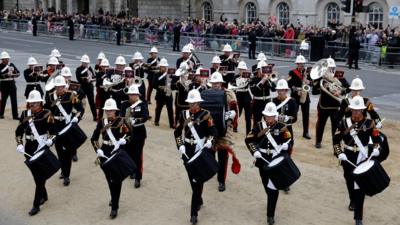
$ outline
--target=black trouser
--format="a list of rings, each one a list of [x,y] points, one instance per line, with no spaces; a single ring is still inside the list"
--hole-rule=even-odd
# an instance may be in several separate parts
[[[118,210],[119,206],[119,202],[121,191],[122,185],[122,181],[116,181],[106,175],[105,175],[109,187],[111,198],[112,207],[111,205],[112,210]]]
[[[354,167],[348,163],[346,162],[342,162],[343,172],[349,196],[350,202],[353,203],[354,209],[354,219],[357,220],[362,220],[363,216],[363,206],[365,197],[365,193],[360,189],[355,190],[354,187],[354,180],[353,173]],[[358,152],[353,152],[346,150],[346,155],[348,159],[349,160],[355,164],[356,164],[358,155]]]
[[[316,127],[316,143],[317,143],[321,142],[323,137],[324,131],[325,126],[328,118],[330,118],[331,124],[331,128],[332,137],[334,136],[335,128],[336,128],[335,121],[335,116],[338,110],[336,109],[322,109],[319,104],[317,108],[318,113],[318,117]]]
[[[82,86],[82,90],[83,90],[85,96],[82,96],[82,98],[87,97],[88,102],[92,113],[93,119],[96,119],[97,117],[96,105],[95,104],[94,91],[93,86],[88,86],[84,85],[86,86]]]
[[[251,130],[251,99],[249,99],[241,95],[247,95],[248,93],[246,92],[245,94],[243,93],[237,92],[239,93],[236,93],[237,100],[239,113],[239,117],[241,116],[243,109],[245,113],[246,130],[246,134],[248,134]]]
[[[203,188],[204,184],[203,182],[196,181],[194,176],[191,170],[189,170],[186,163],[184,163],[192,189],[191,206],[191,216],[198,216],[198,212],[199,206],[203,204],[202,195]],[[194,154],[195,149],[196,145],[193,145],[185,144],[187,155],[191,158]],[[185,162],[186,161],[187,161],[186,157],[182,156]]]
[[[167,109],[169,121],[170,128],[174,126],[173,106],[173,101],[172,96],[166,97],[168,96],[165,96],[160,99],[156,99],[155,119],[155,122],[158,123],[160,119],[162,109],[164,106],[165,105]]]
[[[356,69],[360,68],[358,66],[359,53],[349,53],[348,64],[349,64],[349,68],[352,68],[353,62],[354,60],[354,65]]]
[[[55,146],[57,152],[58,158],[61,164],[61,169],[62,175],[66,178],[70,176],[72,162],[72,158],[73,154],[77,154],[75,153],[77,152],[70,149],[66,149],[62,140],[56,139]]]
[[[275,211],[277,202],[279,195],[279,191],[268,188],[268,183],[269,177],[264,175],[264,176],[261,175],[262,173],[262,168],[259,169],[260,174],[265,191],[267,195],[267,217],[274,217],[275,215]]]
[[[264,111],[265,105],[270,101],[266,100],[254,100],[252,104],[253,104],[252,110],[253,116],[253,127],[260,121],[261,121],[263,115],[262,114],[263,109]]]
[[[135,179],[140,180],[142,179],[143,173],[143,148],[145,143],[145,139],[141,139],[133,138],[133,139],[128,145],[126,149],[126,150],[128,154],[132,159],[135,163],[137,167],[137,169],[135,172]]]
[[[69,30],[69,40],[74,40],[74,30]]]
[[[3,116],[4,114],[5,109],[8,97],[10,97],[11,101],[12,111],[13,119],[17,119],[18,118],[18,114],[17,95],[17,89],[15,83],[15,81],[1,81],[0,83],[1,99],[0,112],[0,116]]]
[[[256,44],[254,43],[255,44],[250,44],[249,47],[249,59],[256,59],[255,55],[256,49]]]
[[[33,31],[33,36],[37,36],[37,26],[33,26],[33,30],[32,33]]]
[[[310,102],[300,103],[298,101],[299,108],[301,107],[302,116],[303,130],[303,134],[305,134],[309,133],[309,116],[310,106]]]
[[[173,47],[173,51],[179,51],[180,49],[180,37],[178,37],[174,36]]]
[[[43,199],[48,198],[46,187],[45,188],[46,179],[44,179],[39,175],[33,175],[36,187],[35,190],[35,194],[33,204],[34,207],[39,208],[40,206],[40,201]]]
[[[146,96],[146,101],[150,103],[151,103],[151,95],[153,90],[154,78],[155,77],[153,73],[149,73],[147,78],[148,82],[148,84]]]
[[[121,42],[121,32],[117,32],[116,39],[117,45],[121,45],[120,40]]]
[[[220,148],[213,152],[215,156],[215,152],[217,152],[219,168],[217,176],[217,179],[219,183],[223,183],[225,184],[227,174],[228,158],[228,152],[227,150],[223,148]]]

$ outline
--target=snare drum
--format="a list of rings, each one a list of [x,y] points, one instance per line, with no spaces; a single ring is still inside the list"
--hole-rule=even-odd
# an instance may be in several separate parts
[[[25,163],[32,173],[34,177],[35,176],[41,177],[41,178],[46,180],[56,173],[60,168],[60,163],[56,156],[51,152],[47,146],[40,150],[29,159],[25,161]]]
[[[293,161],[288,155],[280,155],[271,160],[270,164],[266,164],[263,168],[263,170],[275,186],[277,189],[282,190],[289,187],[290,186],[295,182],[298,180],[301,175],[301,174],[298,168]]]
[[[194,156],[190,158],[186,165],[187,165],[188,170],[192,172],[194,177],[196,181],[203,182],[205,182],[212,178],[218,171],[219,169],[218,163],[209,150],[205,149],[198,151]]]
[[[63,143],[66,149],[72,150],[76,150],[77,149],[86,141],[87,137],[83,130],[79,127],[79,125],[75,123],[71,123],[59,133],[59,137],[58,137]]]
[[[119,150],[109,158],[101,164],[101,167],[106,175],[106,176],[110,177],[114,180],[122,182],[125,178],[132,174],[137,168],[137,167],[129,155],[127,154],[125,150],[121,149],[119,149]]]
[[[390,178],[378,161],[374,160],[368,160],[361,163],[354,169],[353,173],[354,179],[357,184],[364,193],[369,196],[372,196],[381,192],[388,187],[390,182]]]

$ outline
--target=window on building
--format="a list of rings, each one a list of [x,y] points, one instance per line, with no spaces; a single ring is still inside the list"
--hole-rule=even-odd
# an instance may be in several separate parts
[[[250,23],[256,20],[257,12],[257,10],[255,4],[250,2],[251,3],[247,3],[246,8],[246,23]]]
[[[377,28],[382,28],[383,26],[383,18],[384,14],[383,12],[383,8],[380,4],[376,3],[373,3],[369,5],[368,18],[368,24],[373,25]]]
[[[326,12],[326,21],[325,25],[328,26],[330,22],[331,23],[334,23],[339,24],[340,22],[340,9],[338,5],[339,4],[334,3],[330,3],[327,5]]]
[[[212,7],[210,3],[208,2],[204,2],[203,7],[203,18],[207,21],[211,21],[212,19]]]
[[[278,4],[277,8],[277,12],[279,24],[284,25],[285,25],[289,24],[290,18],[290,12],[288,4],[284,2],[282,2]]]

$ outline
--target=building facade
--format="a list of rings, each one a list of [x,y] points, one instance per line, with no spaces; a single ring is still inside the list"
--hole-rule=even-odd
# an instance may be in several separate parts
[[[230,21],[237,19],[242,22],[250,22],[258,18],[263,21],[270,21],[281,24],[296,24],[326,26],[330,22],[338,22],[346,25],[351,23],[351,15],[341,10],[342,4],[340,0],[167,0],[115,0],[113,1],[105,0],[19,0],[19,8],[47,8],[54,7],[55,9],[70,13],[73,12],[86,12],[95,13],[101,7],[105,13],[108,11],[115,14],[122,10],[129,11],[129,15],[140,16],[181,18],[190,17],[218,20],[222,16]],[[357,21],[363,24],[373,24],[379,27],[385,27],[388,25],[395,27],[400,25],[400,19],[398,16],[394,18],[389,16],[389,11],[392,6],[398,6],[400,9],[400,0],[364,0],[364,5],[368,7],[368,12],[357,14]],[[0,0],[0,8],[7,9],[15,7],[17,0]]]

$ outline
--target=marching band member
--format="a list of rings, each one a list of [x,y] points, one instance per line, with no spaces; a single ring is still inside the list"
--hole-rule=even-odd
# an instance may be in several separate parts
[[[51,112],[48,110],[43,108],[43,99],[41,93],[36,90],[32,90],[29,94],[27,100],[28,109],[23,111],[21,115],[19,124],[15,131],[17,146],[17,152],[24,154],[27,161],[44,147],[48,144],[47,140],[50,140],[51,136],[56,134],[54,127],[54,121]],[[45,185],[47,179],[40,170],[31,170],[36,186],[32,210],[28,211],[30,216],[36,215],[40,210],[40,205],[42,205],[48,200],[48,196]],[[24,134],[26,140],[24,146],[23,140]]]
[[[38,63],[34,57],[29,57],[28,60],[27,64],[28,68],[24,70],[24,77],[27,83],[26,86],[24,95],[27,99],[28,98],[29,94],[32,90],[36,90],[40,92],[42,97],[44,94],[40,84],[41,81],[43,81],[41,75],[42,71],[35,71],[35,67],[39,64]]]
[[[125,149],[125,145],[130,142],[130,133],[128,125],[125,122],[124,118],[118,117],[117,114],[118,109],[115,99],[109,98],[105,103],[103,109],[105,112],[105,118],[100,120],[97,124],[95,129],[91,138],[91,142],[94,149],[97,154],[98,158],[103,162],[105,161],[104,157],[110,157],[114,154],[114,149]],[[114,179],[111,175],[105,173],[111,196],[111,200],[109,204],[111,207],[110,218],[113,219],[117,217],[118,213],[120,193],[121,193],[122,181],[118,179]],[[101,134],[103,142],[100,146],[99,140]]]
[[[159,72],[158,69],[158,64],[160,60],[157,56],[158,52],[158,50],[156,47],[152,47],[149,53],[150,54],[150,58],[147,59],[147,64],[146,70],[148,83],[148,87],[146,95],[146,101],[149,103],[147,104],[151,104],[151,96],[156,78],[158,78],[154,75]]]
[[[250,133],[251,127],[251,109],[252,97],[249,88],[249,83],[250,77],[245,77],[244,75],[248,68],[247,67],[246,63],[244,61],[240,61],[238,65],[239,74],[235,76],[232,82],[232,84],[234,87],[234,91],[236,95],[238,106],[239,117],[241,116],[243,109],[245,113],[246,130],[246,134]],[[237,132],[237,126],[235,127],[234,125],[234,131]]]
[[[263,168],[266,163],[264,160],[269,161],[282,151],[286,152],[290,148],[290,143],[291,135],[284,123],[278,122],[276,119],[279,114],[274,103],[269,101],[266,105],[262,113],[263,117],[262,121],[257,122],[252,130],[248,135],[245,140],[247,147],[255,160],[255,166],[259,168],[260,175],[267,197],[267,221],[269,225],[273,225],[275,222],[275,211],[279,193],[275,186],[270,179],[269,174],[266,174]]]
[[[61,65],[63,67],[64,64],[63,63],[61,60],[61,56],[62,56],[58,49],[54,48],[51,52],[49,56],[51,59],[51,57],[55,57],[57,60],[59,65]]]
[[[99,72],[100,68],[100,65],[103,59],[107,59],[106,58],[105,54],[101,51],[98,55],[96,59],[95,70],[96,73]]]
[[[115,73],[113,74],[106,74],[106,77],[108,77],[114,85],[109,88],[108,91],[109,96],[113,96],[112,97],[116,102],[119,109],[121,105],[121,102],[127,99],[127,97],[124,92],[124,90],[126,87],[126,83],[124,77],[123,78],[125,67],[126,69],[126,62],[124,57],[120,55],[116,59],[114,65],[115,63]]]
[[[78,81],[81,85],[81,91],[82,89],[84,96],[83,94],[82,98],[86,97],[88,101],[92,113],[93,119],[93,121],[96,121],[97,115],[94,98],[94,89],[93,84],[92,82],[96,81],[95,74],[95,72],[89,64],[90,64],[90,60],[89,56],[85,54],[81,57],[80,62],[82,63],[76,70],[75,74]]]
[[[210,111],[212,115],[215,113],[221,115],[219,116],[213,117],[217,130],[218,134],[218,138],[216,138],[215,143],[214,150],[217,152],[218,158],[219,169],[217,178],[219,183],[218,191],[222,192],[226,190],[226,183],[228,160],[228,153],[231,153],[235,159],[234,160],[235,163],[239,161],[236,159],[232,149],[233,144],[232,135],[233,124],[237,122],[237,102],[236,97],[232,90],[226,89],[223,86],[224,81],[222,77],[222,74],[218,72],[214,72],[211,76],[209,81],[212,86],[211,88],[203,91],[201,95],[204,100],[202,107],[206,109],[208,108],[211,110],[212,107],[208,106],[212,101],[214,102],[219,100],[221,104],[222,108],[217,110]],[[223,112],[226,112],[224,116]],[[221,112],[214,112],[219,111]]]
[[[302,114],[303,132],[303,137],[307,139],[311,139],[309,132],[309,121],[310,101],[310,97],[308,91],[302,89],[306,88],[304,87],[309,87],[311,79],[307,73],[304,67],[306,60],[304,56],[298,55],[295,62],[297,67],[289,72],[288,79],[288,84],[291,91],[291,96],[296,102],[299,108],[301,107]]]
[[[267,62],[267,58],[263,52],[260,52],[257,56],[257,63],[255,64],[250,68],[252,68],[252,72],[256,77],[257,73],[256,71],[257,69],[258,63],[261,61],[263,61]]]
[[[221,64],[221,60],[219,56],[214,56],[211,62],[212,65],[210,69],[210,73],[213,74],[215,72],[219,72],[219,71]]]
[[[182,62],[178,69],[177,69],[175,73],[175,78],[179,79],[175,80],[172,84],[171,88],[172,90],[176,90],[175,95],[175,121],[178,121],[180,115],[182,111],[188,109],[189,105],[186,101],[188,93],[190,90],[190,86],[192,82],[192,81],[188,79],[190,69],[188,64],[186,62]]]
[[[182,153],[182,158],[188,175],[192,190],[190,222],[195,225],[198,221],[198,212],[203,204],[202,194],[204,183],[196,180],[192,171],[188,168],[187,161],[194,156],[196,152],[204,148],[207,152],[213,147],[213,139],[217,134],[210,112],[201,108],[199,103],[203,101],[198,90],[194,89],[189,92],[187,100],[190,106],[188,110],[183,110],[174,133],[175,138],[178,150]]]
[[[317,108],[318,114],[316,126],[316,138],[315,147],[319,149],[321,146],[321,142],[323,137],[324,131],[325,126],[328,118],[330,118],[331,123],[331,127],[332,137],[333,137],[335,129],[335,117],[341,103],[324,91],[320,90],[319,86],[320,84],[319,80],[324,78],[319,79],[312,82],[314,86],[313,89],[313,94],[320,94],[320,96]],[[342,96],[349,91],[348,88],[350,86],[345,78],[338,78],[343,88],[342,90],[339,90],[332,94],[337,97]],[[334,59],[328,57],[327,62],[328,69],[332,72],[334,72],[336,65]]]
[[[346,118],[351,116],[351,111],[349,107],[350,102],[353,97],[357,96],[361,96],[361,92],[365,89],[363,82],[360,78],[357,78],[353,79],[349,88],[351,90],[350,95],[343,99],[341,102],[339,110],[336,115],[336,119],[335,120],[338,125],[342,119],[344,117]],[[363,112],[364,117],[367,118],[367,113],[369,114],[371,119],[374,120],[376,128],[380,129],[381,127],[382,129],[382,123],[379,114],[375,111],[373,103],[369,99],[364,97],[363,99],[365,104],[366,108]]]
[[[264,61],[260,61],[257,66],[257,76],[253,77],[251,80],[249,85],[251,93],[253,96],[253,103],[252,107],[253,119],[253,126],[259,122],[262,118],[262,112],[265,107],[266,103],[271,101],[270,96],[271,91],[275,91],[275,83],[271,82],[269,77],[270,75],[271,74],[263,73],[262,68],[268,66],[266,62]]]
[[[233,59],[232,51],[232,47],[228,44],[226,44],[223,49],[223,55],[220,55],[219,57],[221,61],[221,66],[225,66],[227,67],[227,71],[222,75],[224,75],[223,77],[226,84],[226,85],[232,81],[233,80],[235,68],[238,66],[238,63],[234,57]]]
[[[349,209],[350,211],[354,211],[354,219],[356,225],[362,225],[363,213],[363,207],[365,194],[355,182],[353,174],[354,167],[352,166],[358,164],[366,159],[370,156],[377,157],[380,155],[379,144],[380,141],[379,132],[376,128],[373,120],[365,118],[363,114],[366,108],[363,98],[360,96],[355,96],[350,101],[349,107],[351,111],[351,116],[343,119],[337,129],[333,138],[333,146],[335,154],[341,162],[343,169],[350,200]],[[369,156],[368,144],[371,137],[374,147],[372,153],[371,151]],[[343,141],[345,145],[343,149],[341,146],[341,142]]]
[[[128,65],[132,68],[133,72],[134,70],[135,78],[142,81],[139,90],[141,93],[140,98],[142,101],[146,101],[146,89],[145,82],[143,82],[146,77],[145,76],[145,69],[143,66],[143,60],[144,58],[140,52],[135,52],[132,59],[134,61]]]
[[[177,69],[179,69],[181,64],[184,62],[189,66],[189,71],[195,69],[195,62],[192,56],[191,55],[192,52],[189,46],[187,45],[185,45],[182,49],[181,54],[182,52],[182,56],[181,57],[177,59],[176,66]]]
[[[172,82],[167,70],[168,68],[168,62],[164,57],[160,62],[159,67],[160,65],[159,73],[155,74],[154,89],[156,89],[156,94],[155,98],[156,102],[155,115],[155,120],[154,122],[155,126],[159,126],[159,123],[162,109],[165,105],[167,109],[170,128],[174,128],[173,103],[173,98],[171,88],[170,86]]]
[[[43,76],[43,80],[46,82],[45,89],[45,96],[46,96],[52,92],[54,91],[54,78],[59,75],[60,71],[58,68],[59,64],[59,62],[57,58],[55,57],[50,57],[47,64],[46,69],[43,73],[42,76]]]
[[[105,59],[102,59],[100,64],[99,66],[99,70],[96,74],[96,101],[97,117],[97,121],[99,121],[103,116],[103,112],[102,108],[107,98],[107,93],[103,86],[103,79],[107,77],[106,70],[110,65],[108,59],[104,58]]]
[[[70,122],[71,123],[78,123],[81,119],[84,113],[84,109],[75,92],[73,92],[66,90],[67,84],[63,76],[57,76],[54,81],[55,91],[46,96],[46,103],[44,107],[52,112],[54,119],[54,124],[56,132],[58,133],[68,126]],[[70,183],[70,176],[72,157],[76,153],[76,149],[69,149],[63,139],[55,139],[55,146],[59,160],[60,159],[63,182],[64,186],[68,186]]]
[[[0,61],[1,59],[0,68],[0,90],[1,94],[0,105],[0,119],[4,119],[4,112],[8,97],[10,97],[11,101],[13,119],[18,121],[18,114],[17,93],[17,89],[14,78],[19,77],[19,71],[15,65],[8,60],[10,60],[10,56],[6,51],[2,51],[0,55]]]
[[[140,99],[141,93],[136,85],[131,85],[128,90],[127,93],[129,100],[123,102],[121,106],[120,117],[125,117],[126,123],[130,128],[131,133],[130,135],[132,139],[126,147],[127,152],[135,163],[137,165],[138,169],[135,174],[130,177],[135,179],[134,187],[139,188],[141,184],[141,180],[143,175],[143,149],[147,135],[145,124],[149,117],[148,106],[146,102]]]

